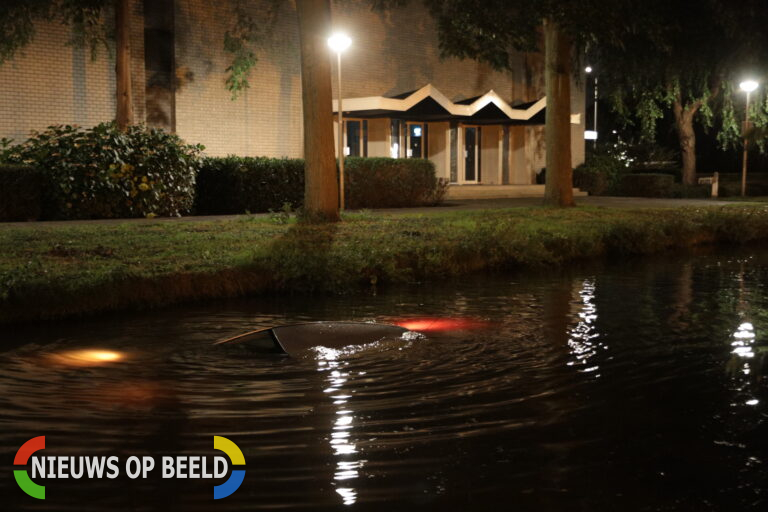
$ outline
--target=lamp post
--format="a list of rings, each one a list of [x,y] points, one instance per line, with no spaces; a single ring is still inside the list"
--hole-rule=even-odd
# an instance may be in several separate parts
[[[594,90],[594,109],[593,126],[593,130],[591,135],[593,142],[593,146],[596,147],[597,143],[597,128],[598,106],[598,81],[596,73],[593,78]],[[593,73],[593,69],[590,65],[586,66],[584,71],[588,74]]]
[[[741,196],[744,197],[746,193],[747,159],[748,159],[748,146],[747,131],[749,127],[749,109],[750,93],[754,91],[758,86],[757,82],[753,80],[746,80],[739,84],[740,89],[746,93],[745,121],[743,130],[744,134],[743,160],[742,165]]]
[[[328,45],[337,55],[338,89],[338,152],[339,163],[340,209],[343,210],[345,205],[344,186],[344,150],[343,137],[344,133],[343,126],[342,89],[341,58],[341,53],[351,45],[351,40],[346,34],[340,33],[334,33],[328,40]]]

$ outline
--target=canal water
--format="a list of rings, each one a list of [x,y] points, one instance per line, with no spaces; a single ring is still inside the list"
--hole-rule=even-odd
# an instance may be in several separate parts
[[[573,269],[466,278],[350,296],[236,300],[160,311],[105,315],[100,318],[2,330],[0,350],[0,445],[3,455],[0,488],[4,510],[344,510],[687,511],[768,509],[768,251],[748,251],[619,261]],[[245,456],[245,482],[232,496],[213,502],[213,479],[161,479],[159,465],[144,479],[130,479],[122,472],[116,479],[45,479],[46,500],[36,500],[22,493],[12,477],[14,454],[27,439],[45,435],[47,456],[119,456],[121,463],[132,456],[198,455],[214,458],[213,436],[224,436],[238,445]],[[424,338],[388,341],[339,351],[318,349],[295,358],[211,343],[258,327],[318,320],[346,320],[400,323],[423,331]]]

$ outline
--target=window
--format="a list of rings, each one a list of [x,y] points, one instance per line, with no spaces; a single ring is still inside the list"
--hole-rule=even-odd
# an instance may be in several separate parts
[[[367,156],[367,120],[346,120],[345,123],[346,145],[345,156]]]
[[[481,127],[465,126],[464,138],[465,152],[464,150],[465,164],[464,168],[465,172],[464,181],[469,182],[475,182],[480,180],[480,167]]]
[[[390,152],[390,156],[393,158],[400,158],[400,131],[401,121],[396,119],[392,119],[390,126],[390,137],[391,141]]]

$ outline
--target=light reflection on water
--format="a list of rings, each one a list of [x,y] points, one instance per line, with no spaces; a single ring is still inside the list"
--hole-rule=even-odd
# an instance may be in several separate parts
[[[357,492],[352,486],[365,462],[354,457],[358,452],[352,433],[354,416],[349,402],[352,396],[344,393],[343,388],[349,377],[349,372],[343,370],[349,363],[339,359],[340,351],[320,346],[316,351],[318,362],[318,371],[325,372],[329,385],[324,391],[330,399],[335,409],[336,416],[331,431],[329,442],[336,459],[336,467],[332,484],[343,501],[343,505],[353,505],[357,500]]]
[[[18,329],[3,334],[0,371],[0,445],[11,454],[28,438],[44,434],[50,453],[130,455],[188,453],[211,455],[210,435],[225,435],[245,452],[248,472],[243,487],[220,504],[225,510],[320,510],[392,508],[407,510],[744,510],[767,503],[768,424],[765,333],[768,326],[768,254],[749,259],[714,256],[644,262],[543,276],[480,277],[426,287],[393,290],[373,297],[254,299]],[[262,326],[317,320],[395,321],[406,317],[452,328],[406,339],[341,350],[318,349],[301,358],[267,355],[243,346],[211,346],[213,341]],[[49,495],[63,498],[34,504],[38,510],[135,510],[144,507],[144,497],[163,510],[210,510],[210,485],[192,482],[72,481],[50,484]],[[8,506],[28,505],[12,488]]]
[[[569,345],[573,359],[568,362],[568,366],[577,366],[579,372],[588,373],[595,372],[595,377],[599,377],[599,365],[593,363],[598,351],[608,349],[599,340],[600,335],[596,328],[597,314],[597,307],[594,302],[596,290],[594,278],[583,280],[579,293],[580,309],[577,314],[579,323],[570,331]]]

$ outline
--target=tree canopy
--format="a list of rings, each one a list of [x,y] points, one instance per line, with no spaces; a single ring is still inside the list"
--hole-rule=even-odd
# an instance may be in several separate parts
[[[743,120],[743,100],[738,90],[738,83],[748,77],[759,78],[765,75],[765,63],[768,59],[768,37],[762,26],[768,15],[768,4],[760,0],[745,0],[737,5],[723,0],[649,0],[634,10],[634,15],[627,19],[620,38],[608,43],[602,42],[588,48],[589,58],[600,78],[601,91],[609,96],[612,107],[627,122],[638,123],[646,139],[654,138],[657,121],[669,111],[673,113],[683,161],[683,178],[688,183],[694,183],[696,168],[695,135],[693,126],[696,121],[706,129],[717,129],[717,139],[723,148],[731,147],[739,142],[742,132],[737,117]],[[760,127],[768,124],[764,93],[753,104],[750,116]]]

